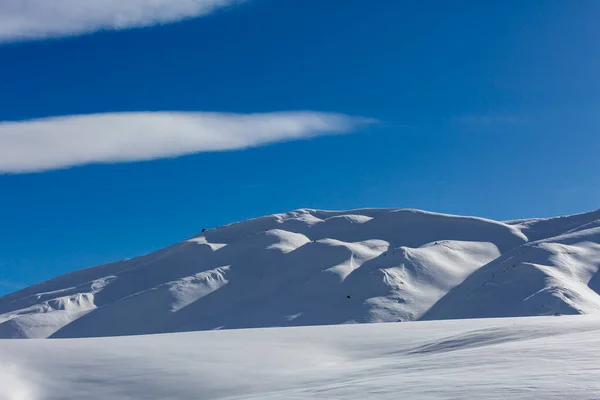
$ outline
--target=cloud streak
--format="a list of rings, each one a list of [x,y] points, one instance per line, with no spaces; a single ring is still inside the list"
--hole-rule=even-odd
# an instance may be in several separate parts
[[[110,163],[138,161],[172,157],[196,153],[242,149],[278,142],[311,138],[316,136],[347,133],[362,125],[373,123],[371,119],[335,114],[306,111],[257,114],[198,113],[150,112],[136,113],[114,113],[55,117],[28,121],[0,123],[0,173],[22,173],[43,171],[93,163]]]
[[[516,124],[522,122],[522,118],[514,115],[506,115],[488,114],[483,115],[468,115],[458,116],[451,119],[454,122],[461,124],[473,126],[486,126],[503,125]]]
[[[247,0],[0,0],[0,42],[8,42],[78,35],[104,30],[116,30],[150,26],[178,21],[189,18],[205,16],[222,8],[242,3]]]

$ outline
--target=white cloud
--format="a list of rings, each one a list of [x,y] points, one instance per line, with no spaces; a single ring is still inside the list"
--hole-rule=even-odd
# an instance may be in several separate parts
[[[0,0],[0,42],[5,42],[54,37],[78,35],[103,30],[114,30],[148,26],[178,21],[186,18],[203,16],[211,13],[221,8],[244,2],[247,0]]]
[[[370,119],[334,114],[311,112],[289,112],[257,114],[190,113],[149,112],[145,113],[116,113],[58,117],[18,122],[0,122],[0,173],[17,173],[41,171],[91,163],[107,163],[157,159],[201,152],[242,149],[276,142],[314,137],[318,135],[347,133],[359,125],[374,122]]]

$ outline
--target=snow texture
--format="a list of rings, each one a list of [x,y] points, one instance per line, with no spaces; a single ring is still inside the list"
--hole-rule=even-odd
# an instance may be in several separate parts
[[[110,338],[50,340],[0,340],[0,400],[56,400],[84,398],[88,400],[239,399],[490,399],[598,399],[600,393],[599,364],[596,356],[600,348],[600,316],[563,316],[507,319],[489,319],[266,329],[237,330]]]
[[[425,320],[578,314],[592,314],[600,311],[600,211],[564,217],[503,222],[404,209],[367,209],[335,212],[303,209],[264,217],[208,230],[195,237],[154,253],[123,261],[73,272],[0,298],[0,338],[83,338],[226,329],[391,322]]]

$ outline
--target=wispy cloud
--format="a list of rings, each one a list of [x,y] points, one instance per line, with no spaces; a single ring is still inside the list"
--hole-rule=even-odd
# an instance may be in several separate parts
[[[115,30],[156,25],[177,21],[188,18],[207,15],[221,8],[245,2],[247,0],[0,0],[0,42],[9,42],[54,37],[78,35],[103,30]]]
[[[505,125],[515,124],[523,122],[523,118],[515,115],[482,114],[484,115],[466,115],[454,117],[450,120],[456,123],[474,126],[482,126]]]
[[[306,111],[257,114],[197,113],[171,113],[167,112],[145,113],[113,113],[58,117],[18,122],[0,122],[0,173],[21,173],[63,168],[91,163],[107,163],[157,159],[201,152],[231,150],[258,146],[276,142],[309,138],[322,135],[347,133],[360,125],[372,123],[370,119],[336,114],[312,112]]]

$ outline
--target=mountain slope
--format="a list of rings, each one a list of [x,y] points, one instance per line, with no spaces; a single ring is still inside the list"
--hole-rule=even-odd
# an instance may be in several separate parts
[[[443,319],[571,314],[600,313],[600,275],[598,271],[600,267],[600,226],[597,222],[589,223],[566,234],[525,244],[507,253],[475,272],[460,285],[454,288],[425,315],[423,319]]]
[[[431,319],[594,312],[600,308],[594,275],[597,269],[598,241],[597,228],[598,212],[547,220],[527,220],[504,223],[478,218],[457,216],[402,209],[369,209],[335,212],[304,209],[245,221],[206,231],[198,236],[145,256],[74,272],[0,298],[0,338],[92,337],[238,328],[406,321],[427,318]],[[491,290],[489,277],[519,256],[519,273],[504,281],[496,279]],[[543,300],[534,308],[524,297],[556,299],[567,305],[556,311]],[[552,278],[560,284],[548,284]]]

